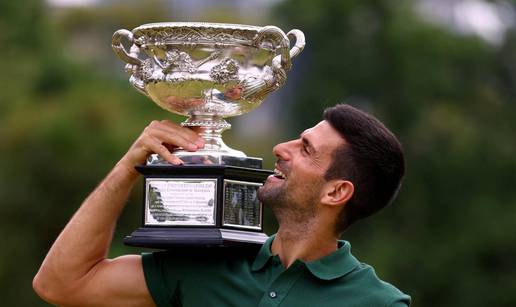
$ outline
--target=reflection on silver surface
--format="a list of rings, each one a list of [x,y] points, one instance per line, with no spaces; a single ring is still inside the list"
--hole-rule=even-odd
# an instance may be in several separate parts
[[[192,127],[202,127],[206,146],[200,154],[216,157],[223,155],[238,157],[245,157],[245,153],[228,148],[222,140],[221,133],[231,127],[223,118],[244,114],[259,106],[267,95],[285,84],[287,71],[291,69],[291,59],[301,52],[305,44],[304,34],[298,30],[292,30],[286,34],[280,29],[274,26],[263,27],[243,25],[207,23],[155,23],[140,26],[132,30],[118,30],[113,34],[112,46],[116,54],[127,63],[126,70],[130,75],[131,84],[165,110],[189,117],[182,125]],[[193,155],[187,152],[178,151],[179,157]],[[122,43],[123,39],[130,44],[129,53]],[[294,46],[290,48],[291,40]]]

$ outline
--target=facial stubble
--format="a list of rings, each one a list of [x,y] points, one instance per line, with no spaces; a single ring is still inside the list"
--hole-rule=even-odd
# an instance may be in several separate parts
[[[317,204],[322,184],[322,180],[315,183],[293,183],[285,180],[281,185],[265,184],[258,192],[258,197],[263,204],[272,210],[280,225],[285,224],[290,224],[294,223],[298,226],[302,226],[308,224],[316,216],[317,210]]]

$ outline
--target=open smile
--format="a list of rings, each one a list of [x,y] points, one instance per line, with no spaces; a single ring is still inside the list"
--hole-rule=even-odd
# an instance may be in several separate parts
[[[277,182],[286,180],[287,178],[287,176],[282,172],[276,168],[274,170],[274,174],[270,175],[267,179],[268,182],[269,180],[273,182],[277,181]]]
[[[279,170],[280,169],[275,168],[274,171],[274,177],[278,178],[279,179],[287,179],[287,177],[284,173]]]

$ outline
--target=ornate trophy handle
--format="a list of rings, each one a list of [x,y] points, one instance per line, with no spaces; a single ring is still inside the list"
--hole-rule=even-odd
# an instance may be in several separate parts
[[[260,30],[255,39],[255,44],[258,45],[267,37],[271,37],[274,42],[278,44],[280,55],[276,56],[273,60],[273,65],[275,69],[280,69],[282,68],[288,71],[291,67],[291,63],[289,51],[289,40],[282,30],[277,27],[273,26],[265,26]],[[278,62],[281,60],[281,63]]]
[[[286,36],[283,31],[277,27],[273,26],[264,26],[259,32],[255,39],[255,43],[258,44],[262,42],[266,36],[271,36],[279,45],[280,55],[273,59],[273,65],[276,68],[282,68],[286,71],[290,70],[291,66],[291,59],[295,57],[304,49],[305,43],[305,37],[302,31],[295,29],[289,31]],[[289,50],[291,41],[289,41],[295,39],[294,46]],[[278,65],[281,63],[281,66]]]
[[[291,40],[291,39],[295,39],[295,41],[294,45],[290,50],[289,54],[291,59],[295,57],[302,52],[305,46],[305,37],[303,32],[297,29],[293,29],[287,33],[287,37]]]
[[[127,63],[140,66],[142,61],[136,57],[128,53],[125,48],[122,44],[122,38],[126,38],[129,43],[133,46],[134,44],[133,35],[131,31],[124,29],[116,31],[113,35],[112,40],[112,47],[116,55],[121,59]]]
[[[300,30],[294,29],[289,32],[286,36],[283,31],[277,27],[273,26],[264,26],[258,33],[254,40],[255,45],[259,46],[265,38],[270,38],[275,45],[278,46],[279,54],[272,59],[272,68],[265,69],[262,77],[252,77],[243,81],[243,97],[260,96],[265,96],[285,84],[287,71],[291,69],[291,59],[298,55],[303,49],[305,45],[305,36]],[[290,49],[290,38],[295,39],[294,46]]]
[[[141,75],[140,71],[143,61],[138,58],[138,55],[140,50],[138,46],[134,42],[133,34],[130,30],[122,29],[117,31],[113,34],[112,41],[112,47],[116,55],[126,63],[125,70],[131,75],[129,81],[135,88],[143,94],[149,96],[145,89],[143,80],[141,79]],[[122,42],[123,37],[131,44],[130,51],[131,52],[127,52]]]

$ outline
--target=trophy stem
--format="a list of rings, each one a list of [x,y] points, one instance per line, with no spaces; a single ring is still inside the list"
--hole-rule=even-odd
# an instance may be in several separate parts
[[[189,160],[188,158],[194,156],[230,156],[240,158],[248,157],[242,152],[231,148],[225,144],[222,138],[222,132],[230,128],[232,126],[221,117],[213,115],[191,115],[188,119],[180,124],[184,127],[197,127],[201,128],[201,132],[198,133],[204,140],[205,144],[203,148],[195,152],[190,152],[179,149],[173,152],[175,155],[181,158],[185,158]]]
[[[180,158],[185,164],[192,165],[228,165],[259,169],[262,169],[262,158],[248,157],[244,152],[233,149],[226,145],[223,140],[221,135],[223,131],[228,129],[232,126],[221,117],[213,115],[191,115],[188,119],[180,124],[184,127],[200,127],[199,135],[204,139],[205,144],[203,148],[193,152],[187,151],[181,148],[174,150],[173,154]],[[170,165],[157,154],[153,154],[147,160],[147,166],[159,165],[163,166]]]
[[[191,115],[188,119],[180,124],[184,127],[200,127],[199,135],[204,139],[205,144],[203,148],[193,152],[187,151],[181,148],[174,150],[173,154],[180,158],[186,165],[228,165],[258,169],[262,169],[262,158],[248,157],[244,152],[233,149],[226,145],[223,140],[221,135],[223,131],[228,129],[232,126],[221,117],[213,115]],[[170,164],[156,154],[152,154],[147,160],[147,166],[155,166],[157,165],[166,166]]]
[[[191,115],[188,119],[181,123],[181,126],[186,127],[199,127],[202,131],[199,133],[203,138],[205,142],[204,150],[219,150],[226,146],[222,140],[222,132],[226,130],[231,128],[231,125],[225,121],[222,117],[211,115]]]

